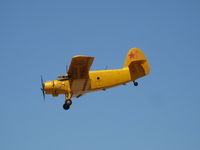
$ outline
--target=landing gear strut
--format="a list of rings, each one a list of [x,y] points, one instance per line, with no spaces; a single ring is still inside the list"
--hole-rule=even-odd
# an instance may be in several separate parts
[[[134,86],[138,86],[138,82],[134,81],[133,80]]]
[[[72,103],[73,102],[69,99],[67,99],[63,105],[63,109],[68,110],[70,107]]]

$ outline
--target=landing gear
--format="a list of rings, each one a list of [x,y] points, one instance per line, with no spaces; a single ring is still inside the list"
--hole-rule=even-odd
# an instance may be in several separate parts
[[[133,80],[134,86],[138,86],[138,82],[134,81]]]
[[[70,107],[70,105],[68,105],[65,103],[64,105],[63,103],[63,108],[64,110],[68,110]]]
[[[68,110],[70,107],[72,103],[73,102],[69,99],[67,99],[63,105],[63,109]]]

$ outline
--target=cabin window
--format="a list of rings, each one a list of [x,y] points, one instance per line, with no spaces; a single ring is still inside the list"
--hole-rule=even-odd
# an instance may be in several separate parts
[[[97,80],[100,80],[100,77],[97,77]]]

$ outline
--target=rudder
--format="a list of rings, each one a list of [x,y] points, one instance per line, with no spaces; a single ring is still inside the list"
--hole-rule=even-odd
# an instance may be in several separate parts
[[[143,52],[138,48],[134,48],[130,49],[126,57],[124,65],[124,69],[126,67],[128,67],[130,71],[132,81],[133,80],[135,80],[148,74],[149,74],[150,70],[150,68],[147,60]]]

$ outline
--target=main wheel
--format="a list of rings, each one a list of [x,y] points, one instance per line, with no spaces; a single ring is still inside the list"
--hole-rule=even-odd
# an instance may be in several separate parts
[[[63,109],[68,110],[70,107],[71,106],[65,103],[64,105],[63,103]]]

